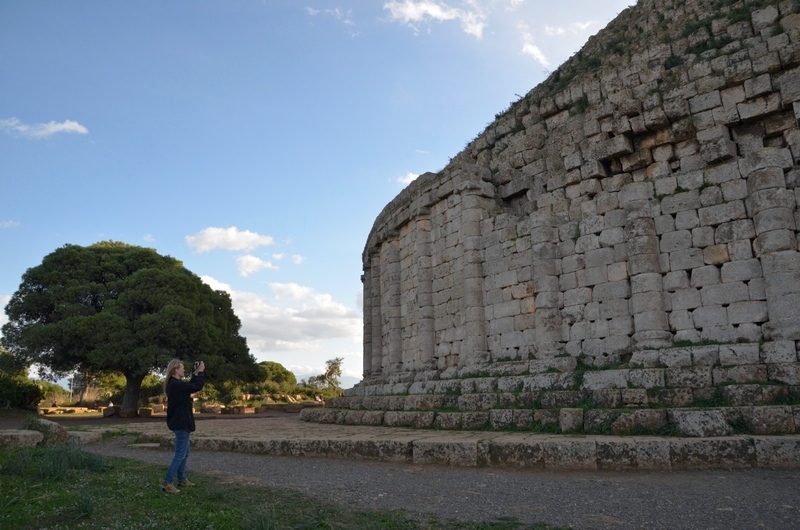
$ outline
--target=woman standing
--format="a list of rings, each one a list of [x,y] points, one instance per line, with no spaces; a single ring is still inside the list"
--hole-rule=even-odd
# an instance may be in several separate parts
[[[195,363],[195,369],[189,382],[183,381],[184,371],[184,364],[178,359],[173,359],[168,365],[164,388],[167,398],[167,427],[175,433],[175,453],[162,484],[162,490],[166,493],[177,493],[181,492],[173,484],[173,480],[177,474],[178,486],[189,487],[195,485],[186,478],[185,472],[189,451],[190,432],[196,431],[192,404],[192,394],[202,389],[204,385],[204,362]]]

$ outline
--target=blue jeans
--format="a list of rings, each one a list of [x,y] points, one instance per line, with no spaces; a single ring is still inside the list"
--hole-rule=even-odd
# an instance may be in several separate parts
[[[190,431],[184,430],[178,430],[173,432],[175,433],[175,451],[173,459],[167,471],[164,481],[165,484],[171,484],[176,474],[179,483],[186,480],[185,470],[189,452],[189,447]]]

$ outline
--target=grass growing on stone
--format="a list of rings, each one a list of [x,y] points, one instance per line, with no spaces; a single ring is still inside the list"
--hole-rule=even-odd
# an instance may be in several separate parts
[[[20,530],[46,528],[51,530],[79,528],[94,529],[150,529],[154,528],[283,530],[324,529],[421,529],[440,530],[471,529],[476,530],[547,529],[552,527],[541,524],[526,526],[513,519],[503,518],[493,522],[440,521],[436,519],[419,521],[402,512],[390,511],[350,512],[299,493],[265,487],[225,482],[218,477],[199,474],[194,477],[199,486],[185,489],[178,495],[166,495],[157,488],[163,474],[163,467],[126,459],[93,455],[71,447],[57,446],[8,450],[0,454],[0,527]]]

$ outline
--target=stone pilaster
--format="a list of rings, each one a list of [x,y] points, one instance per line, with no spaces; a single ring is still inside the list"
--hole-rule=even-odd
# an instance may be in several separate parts
[[[371,353],[370,366],[364,368],[369,370],[372,375],[378,375],[382,373],[383,353],[383,341],[382,320],[381,307],[382,309],[381,294],[381,276],[380,257],[379,252],[375,249],[370,249],[370,255],[369,259],[371,264],[370,269],[371,274],[370,278],[371,292],[372,297],[371,304]]]
[[[402,371],[402,330],[401,307],[401,271],[399,242],[396,235],[383,243],[380,256],[381,268],[381,304],[383,343],[382,353],[384,360],[382,368],[385,375]]]
[[[435,368],[434,354],[435,350],[435,327],[432,288],[433,273],[431,266],[431,224],[429,208],[419,210],[416,220],[417,227],[416,236],[416,263],[418,279],[417,291],[417,350],[414,355],[414,370],[430,370]]]
[[[464,251],[463,257],[464,263],[463,272],[464,292],[463,307],[465,335],[459,357],[459,366],[478,363],[487,361],[489,357],[486,338],[486,320],[484,302],[484,293],[483,270],[484,252],[481,234],[481,221],[487,217],[488,202],[494,191],[489,183],[467,181],[459,184],[458,190],[462,197],[461,229],[459,233]]]
[[[628,258],[628,275],[630,279],[630,292],[629,309],[634,321],[634,333],[632,339],[632,345],[635,350],[670,347],[672,338],[669,328],[668,316],[665,309],[661,267],[659,256],[659,241],[651,208],[656,207],[647,200],[636,200],[626,204],[628,213],[625,228]],[[631,184],[622,189],[634,196],[645,197],[652,195],[652,184],[645,182]]]
[[[363,294],[363,347],[362,370],[362,377],[366,378],[370,376],[372,372],[372,279],[371,274],[373,273],[370,265],[364,267],[364,273],[361,277]]]
[[[783,169],[793,166],[791,154],[788,149],[773,149],[765,148],[742,160],[739,165],[742,175],[747,178],[748,196],[745,201],[748,216],[753,218],[756,236],[752,244],[756,257],[760,259],[764,276],[769,321],[764,326],[765,338],[769,340],[800,340],[800,255],[797,251],[797,239],[795,213],[796,205],[795,194],[787,188]]]
[[[531,214],[530,221],[532,250],[531,275],[535,300],[534,324],[535,328],[534,340],[535,354],[537,358],[552,358],[561,351],[562,341],[562,317],[560,307],[563,302],[563,296],[560,292],[557,271],[555,264],[558,239],[557,221],[551,209],[547,208]]]

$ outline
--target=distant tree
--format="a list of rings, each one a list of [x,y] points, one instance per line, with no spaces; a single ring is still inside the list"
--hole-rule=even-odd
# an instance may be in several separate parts
[[[324,373],[322,374],[310,377],[301,381],[301,386],[306,386],[317,389],[329,389],[338,390],[342,373],[342,368],[343,358],[338,357],[333,359],[326,361],[326,368]]]
[[[296,375],[279,363],[271,361],[263,361],[259,363],[262,374],[262,379],[265,381],[271,381],[277,383],[282,387],[293,387],[297,385]]]
[[[43,398],[46,405],[50,405],[55,402],[55,403],[65,405],[69,397],[69,392],[60,385],[49,381],[41,380],[36,382],[37,386],[41,389]]]
[[[15,360],[27,367],[34,363],[42,367],[42,377],[52,379],[74,372],[93,374],[117,371],[126,377],[122,408],[137,408],[143,379],[151,372],[162,373],[170,359],[178,357],[189,363],[198,360],[205,360],[208,381],[255,380],[261,375],[244,339],[239,335],[240,321],[233,311],[229,294],[211,288],[174,258],[157,254],[155,250],[116,242],[102,242],[86,247],[67,245],[46,256],[40,265],[27,270],[6,308],[9,320],[3,327],[3,344],[12,354]]]
[[[329,386],[335,389],[338,389],[340,384],[340,378],[342,374],[342,365],[344,358],[338,357],[333,359],[326,361],[326,370],[322,375]]]
[[[13,358],[11,353],[0,347],[0,408],[19,408],[31,410],[37,410],[38,404],[44,397],[44,393],[40,387],[28,377],[26,367]]]

